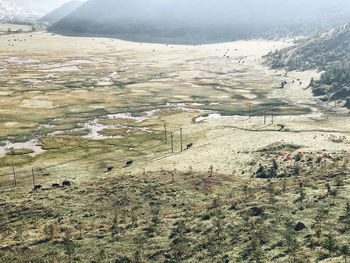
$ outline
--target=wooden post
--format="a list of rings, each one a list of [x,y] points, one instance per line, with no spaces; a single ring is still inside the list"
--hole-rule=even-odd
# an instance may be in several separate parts
[[[14,186],[16,187],[17,186],[16,175],[14,163],[14,161],[12,161],[13,174],[14,178]]]
[[[167,128],[165,123],[164,126],[164,132],[165,140],[165,144],[167,144]]]
[[[266,124],[266,115],[264,115],[264,124]]]
[[[272,124],[274,124],[274,116],[272,114]]]
[[[173,138],[174,136],[172,132],[171,134],[171,152],[173,153],[174,152],[173,143]]]
[[[34,170],[32,167],[32,172],[33,184],[34,188],[36,184],[35,183],[35,177]]]
[[[184,129],[180,128],[180,137],[181,149],[181,153],[183,150],[183,130]]]
[[[249,103],[249,118],[251,118],[251,103]]]

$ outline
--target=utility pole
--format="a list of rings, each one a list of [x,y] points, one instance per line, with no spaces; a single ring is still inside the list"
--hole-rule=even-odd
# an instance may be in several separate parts
[[[164,126],[164,134],[165,140],[165,144],[167,144],[167,128],[165,123]]]
[[[249,118],[251,118],[251,103],[247,104],[249,105]]]
[[[274,124],[274,116],[272,114],[272,124]]]
[[[264,124],[266,124],[266,115],[264,115]]]
[[[180,137],[181,149],[181,153],[183,150],[183,130],[184,129],[180,128]]]
[[[17,186],[16,175],[14,163],[14,161],[12,161],[13,174],[14,178],[14,186],[16,187]]]
[[[171,133],[171,152],[173,153],[174,152],[173,141],[173,137],[174,137],[173,133]]]
[[[32,167],[32,172],[33,184],[34,188],[36,184],[35,183],[35,177],[34,170]]]

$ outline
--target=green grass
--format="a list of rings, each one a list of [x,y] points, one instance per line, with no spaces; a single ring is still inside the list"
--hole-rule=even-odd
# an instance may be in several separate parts
[[[35,152],[31,149],[13,149],[15,150],[11,150],[6,154],[11,156],[14,155],[25,155],[30,154]]]

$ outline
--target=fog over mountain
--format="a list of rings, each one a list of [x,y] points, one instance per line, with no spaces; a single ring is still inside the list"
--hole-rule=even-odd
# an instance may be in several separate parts
[[[122,38],[140,41],[161,42],[177,42],[181,43],[192,42],[217,42],[231,40],[265,34],[269,32],[296,33],[307,30],[328,29],[338,23],[346,21],[350,14],[350,3],[346,0],[320,0],[316,1],[304,0],[288,0],[284,1],[276,0],[248,0],[244,1],[236,0],[135,0],[89,0],[74,12],[57,23],[51,30],[68,34],[111,35]]]
[[[22,8],[23,7],[18,6],[15,4],[0,0],[0,20],[14,19],[17,18],[26,18],[31,15]]]
[[[63,4],[63,5],[42,17],[42,18],[39,20],[43,22],[54,23],[68,15],[82,5],[82,1],[77,0],[73,0],[68,2]]]
[[[24,9],[27,13],[31,13],[37,15],[37,16],[41,16],[53,10],[69,0],[6,0],[6,2],[17,5],[18,6]]]

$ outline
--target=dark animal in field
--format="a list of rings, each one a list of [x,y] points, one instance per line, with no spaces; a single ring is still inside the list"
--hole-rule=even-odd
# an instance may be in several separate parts
[[[108,172],[112,171],[114,167],[108,167],[107,170]]]
[[[52,188],[60,188],[60,185],[56,183],[54,183],[53,185],[52,183]]]
[[[280,127],[279,131],[280,131],[284,130],[285,126],[281,124],[278,124],[276,125]]]
[[[64,181],[62,185],[64,186],[62,187],[67,186],[71,186],[71,182],[69,181]]]
[[[34,188],[34,190],[41,190],[42,188],[42,186],[40,185],[35,185]]]
[[[288,84],[287,81],[283,81],[281,84],[281,87],[279,88],[283,89],[285,86],[286,85]]]
[[[133,161],[131,160],[127,162],[126,163],[125,167],[128,167],[132,165],[133,163]]]
[[[193,147],[193,143],[187,144],[186,150],[187,148],[187,150]]]

